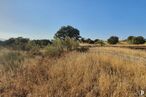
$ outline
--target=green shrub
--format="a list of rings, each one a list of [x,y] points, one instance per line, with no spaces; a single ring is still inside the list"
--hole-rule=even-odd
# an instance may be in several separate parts
[[[62,50],[62,51],[67,49],[68,51],[73,50],[74,50],[79,46],[79,42],[76,40],[72,38],[67,37],[67,38],[64,39],[66,40],[62,40],[58,38],[57,38],[53,41],[52,46],[53,46],[61,50]]]
[[[47,55],[51,56],[52,57],[60,56],[64,51],[71,51],[76,49],[79,45],[79,44],[76,40],[69,38],[65,38],[65,40],[62,40],[58,38],[54,39],[56,40],[53,40],[52,44],[47,47],[46,51]]]
[[[8,48],[10,48],[14,50],[25,51],[29,51],[33,49],[35,47],[43,48],[52,43],[51,42],[50,40],[43,39],[45,40],[31,40],[27,38],[19,37],[17,38],[11,38],[7,40],[1,42],[0,40],[0,46],[4,46]]]
[[[56,47],[58,50],[63,50],[64,47],[63,40],[59,39],[60,38],[55,38],[55,40],[53,40],[52,46]]]
[[[67,51],[71,51],[76,49],[79,45],[78,41],[75,40],[70,38],[66,38],[63,42],[63,46],[66,50],[67,48]]]
[[[0,62],[0,63],[4,71],[16,72],[22,68],[24,60],[24,55],[23,57],[20,53],[16,52],[10,52],[6,54],[5,53],[2,57],[1,55]]]
[[[46,54],[52,57],[59,57],[63,51],[61,51],[63,50],[56,47],[51,45],[50,45],[46,48]]]
[[[140,36],[136,37],[132,36],[129,36],[127,40],[128,43],[133,44],[144,44],[145,42],[145,41],[144,37]]]
[[[119,42],[119,38],[116,36],[112,36],[108,39],[108,43],[111,44],[117,44]]]
[[[57,38],[54,40],[53,39],[53,43],[46,48],[46,54],[52,57],[56,57],[60,56],[63,51],[63,45],[64,47],[63,42],[61,39]]]

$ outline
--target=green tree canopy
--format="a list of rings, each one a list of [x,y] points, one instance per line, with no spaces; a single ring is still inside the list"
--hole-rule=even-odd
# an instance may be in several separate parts
[[[127,38],[127,42],[131,44],[144,44],[145,42],[145,41],[144,37],[140,36],[136,37],[134,36],[130,36]]]
[[[108,39],[108,43],[111,44],[117,44],[119,42],[119,38],[116,36],[112,36]]]
[[[59,31],[58,30],[54,37],[56,38],[63,39],[63,40],[68,37],[70,38],[79,39],[80,37],[80,31],[77,29],[71,26],[64,26],[60,28]]]

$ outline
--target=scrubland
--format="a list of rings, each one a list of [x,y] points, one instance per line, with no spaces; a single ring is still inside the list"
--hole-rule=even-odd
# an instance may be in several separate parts
[[[65,53],[61,56],[57,58],[52,58],[48,56],[36,55],[38,56],[30,56],[24,52],[10,51],[6,49],[1,49],[0,52],[0,96],[3,97],[136,97],[140,96],[140,90],[146,90],[146,63],[144,59],[146,56],[146,52],[144,51],[119,48],[107,47],[100,47],[98,48],[93,48],[89,51],[83,53],[74,51]]]

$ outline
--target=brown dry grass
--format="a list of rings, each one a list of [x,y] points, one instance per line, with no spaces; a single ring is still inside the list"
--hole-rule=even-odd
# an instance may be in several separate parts
[[[145,59],[146,55],[146,52],[143,50],[138,50],[137,48],[137,50],[125,48],[109,47],[95,47],[97,48],[92,48],[91,51],[93,52],[97,51],[95,52],[100,52],[98,51],[102,52],[106,52],[109,51],[107,52],[120,53],[126,55],[138,57],[144,57]]]
[[[24,61],[25,65],[22,70],[13,75],[1,71],[0,76],[0,96],[5,97],[138,97],[140,90],[146,90],[146,64],[140,60],[133,61],[129,60],[125,60],[124,56],[115,56],[111,53],[103,54],[102,52],[106,50],[107,51],[111,51],[115,53],[122,53],[125,55],[131,55],[141,57],[146,55],[145,51],[139,54],[137,53],[141,51],[133,51],[126,49],[103,48],[103,50],[95,49],[94,50],[100,51],[100,52],[94,53],[89,52],[85,53],[72,52],[65,55],[58,59],[52,59],[45,57],[44,59],[40,58],[35,58]]]

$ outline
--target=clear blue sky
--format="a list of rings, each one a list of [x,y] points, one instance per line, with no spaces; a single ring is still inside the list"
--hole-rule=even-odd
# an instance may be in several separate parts
[[[51,39],[58,29],[62,26],[66,25],[70,25],[79,29],[82,37],[88,38],[87,37],[91,38],[96,39],[94,38],[106,39],[112,35],[114,35],[118,36],[123,39],[130,35],[134,35],[136,36],[141,35],[145,37],[146,37],[146,0],[0,0],[0,38],[4,38],[5,39],[10,37],[14,37],[21,36],[30,38],[35,39],[41,39],[45,38],[47,39]]]

